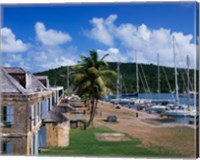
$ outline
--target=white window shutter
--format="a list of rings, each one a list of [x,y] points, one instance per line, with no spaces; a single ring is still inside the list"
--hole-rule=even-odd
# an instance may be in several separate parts
[[[48,110],[48,100],[43,100],[42,103],[42,119],[46,119],[47,114]]]
[[[6,145],[6,154],[8,155],[12,155],[13,153],[13,143],[11,142],[7,142]]]
[[[7,122],[10,122],[12,125],[14,122],[14,118],[13,115],[14,117],[13,112],[13,106],[12,105],[8,105],[7,108]]]

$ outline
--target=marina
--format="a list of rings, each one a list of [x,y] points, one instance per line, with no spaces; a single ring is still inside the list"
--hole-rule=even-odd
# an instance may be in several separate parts
[[[198,122],[197,116],[198,114],[196,110],[198,102],[197,95],[199,94],[195,91],[191,91],[192,87],[190,81],[190,60],[188,54],[186,57],[186,69],[183,69],[186,75],[185,79],[182,75],[182,81],[183,79],[185,89],[184,93],[179,94],[178,73],[177,65],[177,61],[176,40],[174,35],[172,38],[173,64],[174,62],[174,82],[175,86],[173,92],[170,85],[166,73],[165,76],[168,86],[170,93],[161,93],[160,65],[159,52],[157,55],[157,93],[153,93],[150,91],[150,87],[146,78],[145,73],[142,67],[139,69],[137,61],[137,52],[135,53],[136,65],[136,93],[129,93],[121,94],[122,90],[122,80],[120,70],[120,62],[117,62],[117,78],[116,95],[111,95],[113,96],[107,98],[106,100],[114,104],[115,103],[119,109],[119,105],[124,106],[135,109],[145,111],[150,114],[154,113],[159,114],[162,118],[163,116],[168,117],[164,120],[165,121],[161,120],[162,123],[171,123],[175,122],[186,123],[194,124]],[[140,94],[140,90],[139,81],[141,81],[145,92]],[[142,76],[138,77],[142,74]]]
[[[132,109],[137,110],[141,110],[150,114],[159,114],[160,117],[165,116],[169,118],[162,120],[159,120],[161,119],[155,120],[159,123],[189,123],[189,121],[195,121],[194,119],[196,118],[198,113],[196,111],[197,104],[196,101],[198,99],[191,98],[189,102],[190,109],[188,111],[187,109],[188,105],[186,105],[188,102],[187,97],[185,97],[179,96],[180,108],[176,108],[174,107],[175,101],[170,97],[172,97],[171,93],[151,93],[151,95],[152,99],[149,99],[149,95],[148,97],[145,93],[139,93],[137,98],[133,96],[127,96],[131,94],[126,94],[126,99],[123,98],[118,100],[115,95],[106,98],[102,98],[103,100],[114,104],[118,104],[119,101],[119,105],[123,107]],[[124,95],[123,94],[118,97],[124,97]]]

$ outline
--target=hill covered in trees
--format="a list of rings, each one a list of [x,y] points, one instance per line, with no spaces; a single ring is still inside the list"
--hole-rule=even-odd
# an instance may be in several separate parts
[[[158,84],[158,68],[156,65],[150,64],[138,64],[139,76],[139,84],[140,92],[145,92],[145,87],[147,91],[147,86],[145,82],[146,77],[146,80],[151,92],[157,92]],[[123,93],[131,93],[136,92],[136,64],[134,63],[120,63],[121,85],[122,85],[121,89]],[[50,85],[53,86],[55,85],[67,87],[67,67],[58,67],[60,68],[52,69],[47,71],[36,73],[34,74],[39,75],[45,75],[49,77]],[[174,68],[160,66],[160,88],[161,92],[169,92],[171,86],[171,90],[172,92],[175,88],[174,72]],[[182,92],[186,90],[187,78],[186,69],[178,69],[178,76],[179,92]],[[190,70],[190,90],[192,90],[194,86],[194,70]],[[116,82],[117,76],[116,78],[112,78],[112,84],[109,86],[112,90],[114,93],[116,90]],[[117,63],[114,62],[110,63],[109,61],[109,65],[110,69],[115,70],[117,73]],[[72,71],[71,65],[68,70]]]

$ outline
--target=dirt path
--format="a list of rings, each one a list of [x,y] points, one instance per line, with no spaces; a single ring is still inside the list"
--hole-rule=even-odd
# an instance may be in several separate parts
[[[147,146],[148,147],[153,146],[170,152],[172,151],[178,153],[192,156],[195,152],[195,143],[194,145],[195,138],[194,140],[195,129],[187,127],[188,126],[174,127],[177,125],[158,125],[152,124],[147,122],[146,119],[153,118],[159,118],[159,116],[151,114],[144,112],[143,111],[139,112],[135,110],[127,108],[115,109],[115,108],[112,104],[106,103],[99,103],[98,108],[98,112],[99,114],[95,117],[95,121],[94,122],[95,126],[105,126],[115,131],[127,133],[132,136],[132,137],[141,139],[143,145]],[[118,119],[118,123],[109,123],[104,121],[107,117],[109,115],[116,115]],[[136,112],[138,112],[140,117],[136,117]]]

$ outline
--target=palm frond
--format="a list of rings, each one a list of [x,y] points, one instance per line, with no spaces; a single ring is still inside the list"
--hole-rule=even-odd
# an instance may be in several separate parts
[[[97,68],[102,69],[108,69],[109,67],[108,63],[104,61],[98,61],[96,65]]]
[[[90,67],[89,69],[88,67],[88,72],[91,77],[92,75],[92,78],[98,77],[99,75],[99,70],[98,69],[94,67]]]
[[[100,75],[105,76],[109,76],[116,77],[117,75],[117,73],[115,71],[111,70],[102,70],[101,72],[100,70]]]
[[[74,83],[82,81],[88,77],[83,73],[77,73],[75,77],[74,75],[73,81],[76,82]]]
[[[109,54],[108,53],[104,55],[100,60],[101,61],[103,61]]]
[[[98,53],[95,51],[90,50],[89,53],[90,51],[91,60],[93,61],[93,65],[94,63],[95,65],[98,60]]]
[[[96,82],[99,88],[102,92],[103,94],[107,94],[107,88],[102,78],[100,77],[99,76],[96,80]]]

